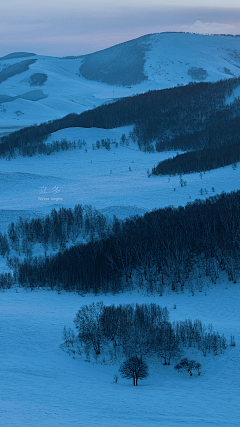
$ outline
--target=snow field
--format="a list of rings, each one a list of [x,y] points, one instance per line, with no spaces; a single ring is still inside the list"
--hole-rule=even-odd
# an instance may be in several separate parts
[[[229,425],[238,426],[240,387],[239,355],[240,323],[238,312],[240,297],[239,285],[223,282],[216,286],[207,288],[201,293],[196,292],[195,297],[188,294],[171,294],[160,296],[145,296],[137,293],[117,295],[84,296],[63,293],[59,295],[55,292],[41,290],[37,291],[9,290],[0,293],[0,334],[1,338],[0,405],[0,424],[6,426],[56,427],[75,426],[152,426],[161,425],[169,427],[185,426],[218,427]],[[131,381],[119,378],[118,384],[113,384],[113,378],[120,365],[103,365],[101,356],[97,364],[92,358],[90,363],[84,361],[85,357],[73,359],[59,348],[63,326],[74,328],[73,319],[81,305],[102,300],[106,304],[154,302],[163,306],[167,306],[170,312],[170,320],[201,319],[205,324],[212,323],[214,330],[225,334],[229,342],[230,335],[235,335],[236,347],[227,349],[223,355],[202,357],[197,351],[194,358],[203,364],[202,375],[190,377],[187,373],[176,373],[172,365],[165,367],[159,362],[149,362],[150,376],[134,388]]]
[[[189,72],[192,68],[202,69],[206,71],[207,75],[204,81],[215,81],[228,78],[239,75],[239,42],[236,37],[231,43],[229,37],[210,36],[195,34],[187,34],[172,33],[168,34],[154,34],[149,36],[149,40],[144,43],[149,47],[146,53],[145,73],[149,76],[149,80],[152,81],[152,88],[157,89],[176,86],[180,84],[186,85],[193,80]]]
[[[121,206],[124,211],[124,216],[128,217],[128,206],[132,215],[132,207],[135,213],[142,213],[146,211],[171,205],[176,207],[193,201],[197,198],[202,199],[219,194],[223,191],[228,192],[239,189],[240,171],[239,164],[236,169],[231,166],[200,174],[199,173],[184,175],[185,186],[181,187],[179,176],[152,176],[148,178],[147,172],[161,160],[174,156],[177,152],[147,153],[141,152],[136,144],[130,141],[128,146],[116,146],[113,142],[109,151],[102,147],[94,150],[91,146],[99,140],[108,138],[119,143],[122,134],[128,136],[133,127],[129,126],[110,130],[74,128],[61,131],[52,134],[48,142],[64,139],[71,141],[85,140],[87,145],[75,150],[56,153],[49,156],[19,157],[10,161],[0,158],[0,180],[1,210],[30,210],[48,212],[53,208],[63,207],[72,207],[76,204],[90,204],[97,209],[106,209],[110,207],[120,207],[116,210],[121,216]]]

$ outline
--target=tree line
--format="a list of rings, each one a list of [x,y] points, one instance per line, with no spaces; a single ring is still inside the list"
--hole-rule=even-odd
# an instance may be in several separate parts
[[[9,152],[5,152],[2,156],[2,158],[6,158],[7,160],[11,160],[12,158],[16,158],[17,156],[30,157],[37,155],[51,155],[59,152],[72,150],[81,149],[86,146],[86,141],[83,139],[69,141],[65,138],[62,138],[61,141],[57,140],[53,141],[50,143],[43,142],[49,138],[45,137],[37,141],[33,141],[32,144],[24,145],[15,148]],[[107,149],[109,151],[114,144],[115,149],[120,145],[129,145],[129,136],[127,139],[124,133],[118,142],[108,138],[103,138],[95,142],[97,143],[92,143],[92,150],[103,148]],[[85,148],[86,152],[88,150]]]
[[[16,268],[15,274],[20,285],[26,287],[48,287],[52,289],[62,289],[84,293],[120,292],[127,289],[138,288],[161,294],[167,289],[178,291],[190,286],[195,286],[202,290],[202,278],[209,277],[215,284],[220,273],[224,271],[230,281],[236,281],[239,275],[240,237],[240,191],[223,194],[202,201],[198,200],[191,204],[179,208],[168,207],[147,213],[142,217],[137,217],[121,222],[116,219],[109,236],[96,241],[91,241],[86,244],[78,244],[53,256],[37,257],[21,262]]]
[[[236,168],[236,163],[240,162],[240,137],[234,137],[232,141],[228,139],[227,143],[221,144],[215,148],[206,148],[199,150],[190,151],[159,162],[157,166],[152,168],[152,172],[147,175],[168,175],[185,174],[208,171],[219,168],[231,165]],[[240,118],[239,123],[240,125]]]
[[[171,138],[169,137],[164,139],[160,137],[156,139],[156,151],[177,150],[187,151],[208,148],[217,148],[222,144],[230,144],[240,138],[240,119],[239,115],[240,99],[236,99],[231,105],[226,107],[220,111],[214,112],[212,117],[207,121],[206,127],[202,130],[196,130],[191,133],[182,133]]]
[[[215,133],[211,131],[212,127],[218,129],[218,122],[224,122],[226,127],[232,126],[226,122],[240,116],[239,111],[240,100],[238,100],[226,107],[226,99],[234,88],[239,86],[240,79],[229,79],[231,80],[222,81],[212,84],[206,88],[207,83],[190,84],[184,87],[185,91],[179,99],[176,95],[175,102],[170,103],[168,107],[160,109],[148,107],[149,115],[135,122],[135,124],[133,132],[140,148],[145,151],[149,151],[154,144],[157,151],[176,150],[189,150],[198,148],[197,143],[191,135],[197,132],[202,132],[207,129],[206,133]],[[198,94],[191,91],[192,86],[202,90]],[[202,141],[202,145],[206,144],[206,136]],[[211,145],[211,137],[207,142]],[[217,132],[218,138],[221,132]],[[188,95],[187,90],[190,92]]]
[[[1,156],[9,160],[12,158],[16,158],[17,156],[30,157],[37,155],[51,155],[58,152],[79,149],[86,145],[85,141],[80,139],[77,141],[69,141],[65,138],[62,138],[61,141],[56,140],[49,143],[44,142],[49,138],[44,136],[41,140],[34,141],[30,144],[26,145],[23,144],[18,147],[15,147],[11,152],[7,152]]]
[[[16,223],[12,222],[8,227],[8,232],[4,234],[0,233],[0,254],[4,257],[9,255],[11,250],[14,250],[17,256],[25,255],[28,259],[34,255],[34,244],[40,244],[45,252],[49,249],[62,251],[68,246],[74,244],[80,238],[85,241],[102,239],[107,237],[115,226],[116,218],[110,220],[91,206],[76,205],[73,209],[69,208],[60,208],[59,210],[53,209],[50,214],[42,218],[34,218],[30,220],[20,217]],[[9,260],[10,266],[17,262]]]
[[[86,111],[80,114],[70,114],[62,118],[37,125],[31,126],[12,133],[0,139],[0,157],[13,157],[16,149],[22,152],[26,146],[43,143],[51,133],[70,127],[83,127],[87,128],[96,127],[107,129],[135,124],[133,135],[138,142],[140,148],[147,151],[152,141],[159,138],[163,141],[181,134],[187,134],[202,130],[208,125],[217,121],[216,115],[218,111],[226,109],[225,103],[226,97],[231,95],[234,89],[239,86],[240,78],[233,78],[213,83],[194,83],[169,89],[150,91],[146,93],[120,99],[112,103],[102,105],[94,109]],[[239,108],[231,107],[227,113],[230,119],[239,114]]]
[[[38,59],[27,59],[14,64],[10,65],[5,68],[2,69],[0,73],[0,84],[5,81],[9,78],[15,75],[20,74],[28,70],[30,65],[34,64],[37,60]]]

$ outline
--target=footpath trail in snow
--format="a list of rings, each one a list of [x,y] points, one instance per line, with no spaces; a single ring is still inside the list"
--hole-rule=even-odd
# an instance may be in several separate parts
[[[240,376],[239,360],[240,322],[239,313],[240,293],[239,284],[234,285],[226,282],[200,293],[196,292],[195,296],[188,294],[176,294],[146,297],[136,293],[111,296],[81,296],[69,293],[58,294],[50,291],[37,291],[9,290],[0,293],[0,331],[1,343],[0,360],[1,364],[0,377],[0,425],[6,427],[38,427],[117,426],[176,427],[180,425],[187,427],[212,427],[239,426]],[[137,387],[133,387],[131,381],[120,379],[118,384],[113,384],[113,378],[118,369],[118,365],[110,366],[93,362],[88,363],[84,361],[85,357],[73,359],[59,348],[63,326],[73,327],[73,318],[82,304],[88,304],[102,300],[106,304],[154,302],[169,308],[171,320],[189,318],[193,319],[200,318],[205,324],[212,323],[214,330],[225,334],[227,338],[234,334],[236,341],[236,347],[227,349],[224,355],[204,358],[196,351],[195,360],[201,360],[203,367],[201,376],[190,377],[185,373],[175,373],[173,366],[165,367],[160,363],[150,366],[150,376]]]

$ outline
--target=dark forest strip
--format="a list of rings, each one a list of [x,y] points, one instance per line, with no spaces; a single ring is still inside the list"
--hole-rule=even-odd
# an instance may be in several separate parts
[[[229,280],[236,281],[239,274],[240,262],[240,191],[213,197],[203,201],[198,200],[184,207],[175,208],[169,207],[148,213],[143,217],[139,217],[120,223],[116,222],[111,234],[108,238],[82,245],[78,245],[54,256],[30,260],[26,260],[18,266],[16,273],[17,279],[20,285],[33,288],[41,286],[53,289],[62,289],[84,293],[118,292],[135,287],[144,287],[151,291],[162,292],[170,287],[174,291],[183,289],[190,276],[203,277],[209,276],[215,284],[220,272],[225,270]]]
[[[149,92],[135,96],[124,98],[112,103],[103,105],[92,110],[86,111],[80,114],[70,114],[60,119],[25,128],[0,138],[0,157],[13,157],[27,146],[36,143],[41,143],[52,133],[69,127],[83,127],[87,128],[96,127],[108,129],[128,125],[135,124],[134,137],[138,142],[140,148],[146,151],[153,140],[165,141],[182,134],[187,134],[199,131],[219,120],[219,111],[223,111],[223,117],[229,120],[239,115],[239,104],[233,104],[231,108],[225,106],[225,100],[240,83],[240,78],[220,81],[215,83],[206,83],[202,82],[197,84],[192,83],[185,86]]]

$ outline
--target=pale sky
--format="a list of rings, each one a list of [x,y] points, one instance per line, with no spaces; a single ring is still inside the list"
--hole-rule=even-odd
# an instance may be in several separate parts
[[[240,0],[189,0],[73,0],[0,0],[0,56],[13,52],[19,51],[34,52],[38,54],[57,56],[74,55],[79,55],[93,52],[146,34],[167,31],[185,31],[201,33],[234,34],[240,34]]]

